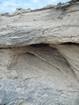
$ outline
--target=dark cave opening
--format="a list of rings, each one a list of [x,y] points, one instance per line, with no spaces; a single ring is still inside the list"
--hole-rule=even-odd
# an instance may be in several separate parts
[[[50,44],[45,44],[42,43],[38,44],[34,44],[30,46],[38,48],[41,47],[48,47],[49,45]]]
[[[78,43],[70,42],[66,42],[62,44],[64,44],[67,45],[65,44],[70,45],[78,45]]]

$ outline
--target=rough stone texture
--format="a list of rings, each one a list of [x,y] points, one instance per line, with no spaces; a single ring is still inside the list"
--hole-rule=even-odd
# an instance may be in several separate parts
[[[68,7],[58,8],[53,6],[49,6],[38,10],[32,10],[28,9],[27,11],[28,11],[27,13],[26,10],[21,10],[17,9],[14,13],[10,14],[2,14],[0,17],[0,47],[19,46],[24,46],[32,44],[41,43],[51,43],[56,44],[68,42],[79,43],[79,10],[79,4],[75,4]]]
[[[73,6],[71,2],[70,3],[64,4],[59,4],[56,6],[52,6],[50,5],[41,9],[35,10],[28,9],[26,10],[20,8],[18,9],[13,13],[0,14],[0,105],[79,105],[79,21],[79,4],[75,3]]]

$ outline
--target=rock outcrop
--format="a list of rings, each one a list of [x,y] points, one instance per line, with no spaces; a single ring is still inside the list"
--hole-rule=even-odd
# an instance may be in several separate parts
[[[69,2],[65,4],[59,4],[56,6],[49,5],[49,6],[39,9],[35,10],[27,9],[20,9],[22,8],[17,9],[14,13],[10,13],[0,14],[0,105],[79,105],[79,2]]]

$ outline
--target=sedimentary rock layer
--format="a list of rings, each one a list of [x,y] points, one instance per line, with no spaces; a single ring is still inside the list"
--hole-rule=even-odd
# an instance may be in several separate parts
[[[14,13],[10,14],[5,14],[0,16],[0,47],[9,47],[14,46],[12,47],[19,46],[27,46],[32,44],[43,43],[57,44],[64,43],[68,42],[79,43],[79,4],[75,4],[68,7],[58,8],[52,6],[51,8],[45,8],[37,10],[29,10],[27,13],[26,10],[16,10]]]
[[[26,9],[17,9],[14,13],[10,13],[0,14],[0,105],[79,105],[79,21],[79,3],[74,1],[75,2],[71,2],[64,4],[58,4],[58,6],[51,6],[45,7],[41,9],[36,10]]]
[[[73,45],[62,45],[51,47],[47,45],[42,45],[37,45],[19,48],[15,48],[3,49],[0,50],[0,101],[2,104],[9,105],[42,105],[60,105],[78,105],[79,103],[79,59],[79,46]]]

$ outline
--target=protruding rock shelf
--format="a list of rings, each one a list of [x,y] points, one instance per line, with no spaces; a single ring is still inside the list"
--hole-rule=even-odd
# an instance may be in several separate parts
[[[79,4],[75,4],[70,6],[61,8],[61,6],[51,6],[45,7],[41,9],[35,10],[25,9],[18,9],[13,13],[5,14],[0,16],[0,47],[10,47],[27,46],[33,44],[43,43],[54,44],[59,44],[69,42],[75,43],[79,43]]]
[[[22,8],[16,9],[17,10],[13,13],[8,13],[0,14],[0,105],[79,105],[79,1],[77,0],[73,0],[73,2],[69,2],[65,4],[60,3],[56,6],[49,5],[49,6],[39,9],[35,10],[27,9],[20,9]]]

